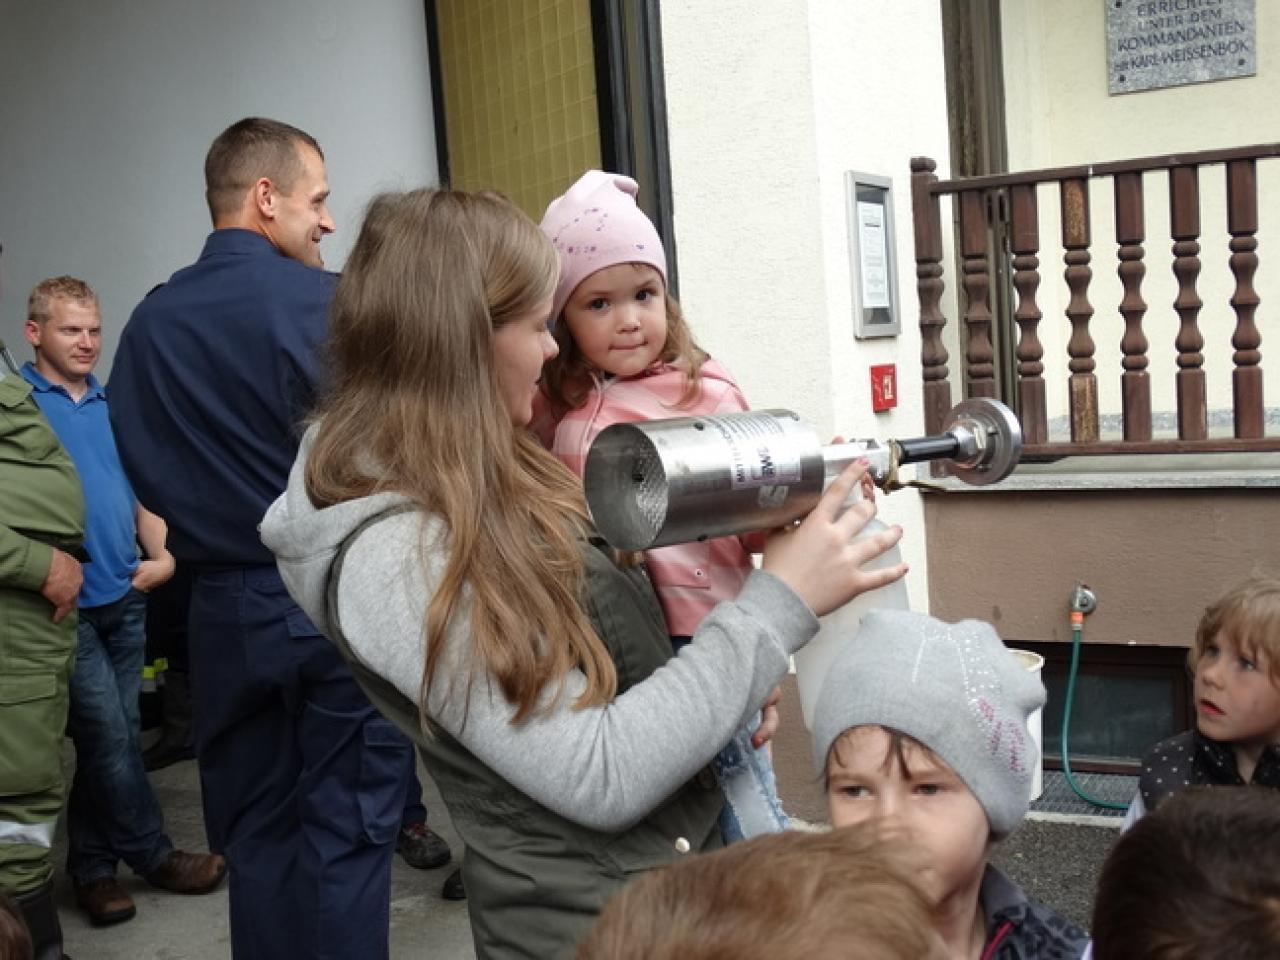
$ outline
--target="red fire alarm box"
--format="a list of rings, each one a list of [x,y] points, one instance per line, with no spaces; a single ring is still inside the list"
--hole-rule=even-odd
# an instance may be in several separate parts
[[[871,365],[870,370],[873,412],[883,412],[897,406],[896,371],[896,364],[883,364],[881,365]]]

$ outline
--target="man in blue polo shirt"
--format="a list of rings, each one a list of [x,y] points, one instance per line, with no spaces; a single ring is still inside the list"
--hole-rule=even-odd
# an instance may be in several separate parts
[[[137,504],[122,468],[112,435],[104,390],[92,373],[101,352],[101,321],[97,297],[84,281],[64,276],[41,281],[30,295],[25,333],[36,357],[21,372],[32,385],[34,398],[75,463],[85,493],[87,562],[78,602],[79,615],[76,659],[71,679],[68,730],[76,746],[76,767],[68,804],[68,870],[80,904],[96,926],[132,918],[136,905],[115,878],[119,859],[156,886],[182,893],[204,893],[216,888],[226,871],[222,857],[176,851],[165,833],[162,814],[143,767],[139,742],[139,697],[145,642],[146,592],[171,578],[175,562],[165,547],[166,523]],[[148,559],[138,558],[139,541]]]

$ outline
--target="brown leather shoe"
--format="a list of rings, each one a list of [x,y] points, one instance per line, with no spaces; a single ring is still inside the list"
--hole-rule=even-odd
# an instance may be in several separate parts
[[[219,885],[226,874],[226,862],[222,856],[213,854],[197,854],[174,850],[159,868],[145,875],[145,880],[153,886],[173,892],[185,894],[203,894],[211,892]]]
[[[73,883],[77,902],[86,912],[93,926],[104,926],[129,920],[135,916],[136,910],[134,902],[115,877],[106,877],[83,884]]]

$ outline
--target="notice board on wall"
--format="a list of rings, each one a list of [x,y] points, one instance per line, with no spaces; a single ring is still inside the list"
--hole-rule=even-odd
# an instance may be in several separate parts
[[[849,171],[845,175],[848,230],[849,234],[855,335],[859,339],[896,336],[900,331],[891,179]]]

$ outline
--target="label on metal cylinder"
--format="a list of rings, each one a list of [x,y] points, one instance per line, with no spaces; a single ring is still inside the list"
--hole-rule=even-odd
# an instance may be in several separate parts
[[[748,489],[766,486],[795,484],[801,480],[801,451],[795,437],[786,429],[785,422],[770,414],[736,414],[731,417],[708,417],[700,419],[719,435],[726,445],[730,460],[730,481],[733,489]]]
[[[757,497],[757,504],[762,509],[771,510],[781,507],[786,501],[790,493],[791,487],[784,485],[768,485],[760,487]]]

